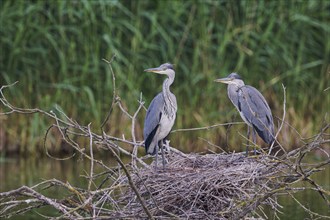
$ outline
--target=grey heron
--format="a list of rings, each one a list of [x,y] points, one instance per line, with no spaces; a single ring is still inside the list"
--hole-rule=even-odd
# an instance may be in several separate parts
[[[172,128],[176,118],[177,107],[177,103],[175,95],[170,91],[170,87],[174,80],[175,76],[175,72],[172,64],[166,63],[156,68],[145,69],[146,72],[151,72],[166,75],[167,77],[163,83],[162,90],[159,94],[155,96],[150,105],[147,112],[144,124],[144,137],[146,153],[156,156],[156,168],[157,170],[158,156],[158,151],[160,147],[162,153],[163,167],[165,169],[165,161],[163,145],[166,138],[170,132]]]
[[[223,83],[228,84],[228,97],[239,112],[241,117],[248,126],[248,139],[250,135],[250,128],[252,128],[252,133],[254,145],[256,142],[256,131],[261,138],[262,138],[264,142],[270,145],[273,143],[275,134],[274,131],[274,126],[272,114],[269,106],[262,94],[255,88],[251,86],[245,84],[241,77],[236,73],[230,73],[226,78],[216,79],[215,82],[219,82]],[[245,153],[248,155],[248,145]]]

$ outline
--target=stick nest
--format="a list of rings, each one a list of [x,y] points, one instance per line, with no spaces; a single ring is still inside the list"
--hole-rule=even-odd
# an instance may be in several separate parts
[[[186,157],[179,155],[172,155],[165,169],[159,164],[157,172],[152,165],[149,169],[144,168],[138,169],[132,177],[133,181],[144,200],[152,215],[158,218],[170,218],[199,219],[204,218],[219,219],[238,218],[253,210],[256,215],[260,216],[254,208],[260,204],[265,204],[270,206],[274,209],[279,208],[276,199],[268,195],[272,185],[276,184],[274,177],[279,175],[279,167],[267,157],[247,157],[240,154],[213,154],[203,155],[191,154]],[[139,213],[143,214],[143,210],[133,191],[128,187],[128,191],[122,193],[122,200],[128,210],[133,214]]]

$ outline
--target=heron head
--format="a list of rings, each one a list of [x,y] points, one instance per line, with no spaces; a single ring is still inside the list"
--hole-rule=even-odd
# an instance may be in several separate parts
[[[240,85],[243,83],[244,86],[244,83],[241,77],[236,73],[232,73],[227,76],[227,77],[214,80],[215,82],[219,82],[227,84],[231,84]]]
[[[172,73],[174,73],[174,71],[173,64],[167,63],[165,63],[156,68],[150,68],[143,71],[149,72],[153,72],[155,73],[168,75]]]

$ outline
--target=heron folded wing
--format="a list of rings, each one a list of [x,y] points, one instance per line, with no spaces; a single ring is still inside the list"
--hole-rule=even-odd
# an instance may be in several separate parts
[[[147,112],[144,124],[144,141],[159,123],[161,118],[160,112],[161,114],[163,107],[163,97],[161,93],[159,93],[152,101],[147,111]]]
[[[242,111],[245,117],[254,128],[258,134],[266,143],[270,144],[274,139],[274,126],[271,111],[265,99],[262,95],[258,90],[251,86],[244,86],[242,89],[242,95],[239,99],[239,102],[244,102],[244,104],[241,104]]]
[[[155,150],[155,146],[149,146],[152,142],[158,128],[162,116],[163,102],[163,97],[161,93],[159,93],[152,101],[147,111],[147,112],[144,124],[144,136],[146,152],[152,154]]]
[[[152,155],[156,154],[156,146],[150,146],[150,144],[151,144],[156,133],[159,126],[159,123],[152,131],[148,136],[145,141],[145,148],[147,153]]]

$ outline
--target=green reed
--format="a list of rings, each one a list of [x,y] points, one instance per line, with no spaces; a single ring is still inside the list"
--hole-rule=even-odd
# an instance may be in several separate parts
[[[14,105],[22,107],[37,107],[51,110],[58,106],[71,117],[83,124],[92,123],[93,128],[99,128],[111,104],[112,92],[112,77],[107,65],[101,58],[110,59],[116,53],[116,58],[112,65],[116,76],[117,90],[127,108],[132,114],[138,105],[138,101],[141,91],[147,106],[160,89],[163,78],[149,73],[143,73],[144,69],[157,66],[165,62],[174,62],[177,74],[172,90],[177,96],[179,108],[175,128],[199,127],[219,123],[242,121],[226,96],[226,86],[214,83],[213,79],[225,76],[232,72],[240,73],[247,84],[253,85],[261,91],[269,102],[274,116],[281,117],[283,101],[282,83],[287,87],[287,121],[292,125],[305,137],[312,135],[318,130],[329,108],[329,90],[323,91],[329,86],[330,76],[329,71],[330,49],[329,37],[330,5],[329,1],[247,1],[149,1],[145,0],[135,1],[9,1],[2,0],[0,10],[0,43],[1,47],[0,60],[1,84],[7,84],[17,81],[21,82],[13,88],[6,91],[9,99]],[[31,117],[12,115],[0,118],[6,137],[6,146],[17,145],[20,152],[34,153],[41,150],[43,132],[50,123],[37,116]],[[201,138],[226,147],[227,126],[208,131],[175,133],[171,137],[173,145],[185,150],[202,150],[207,144]],[[111,119],[118,123],[107,126],[108,131],[117,135],[124,133],[129,136],[129,120],[120,121],[124,116],[117,110]],[[228,142],[231,149],[245,141],[239,134],[245,135],[246,127],[242,125],[230,127]],[[291,146],[299,144],[299,136],[291,129],[287,128],[281,133],[280,140]],[[144,111],[137,124],[141,140]]]

